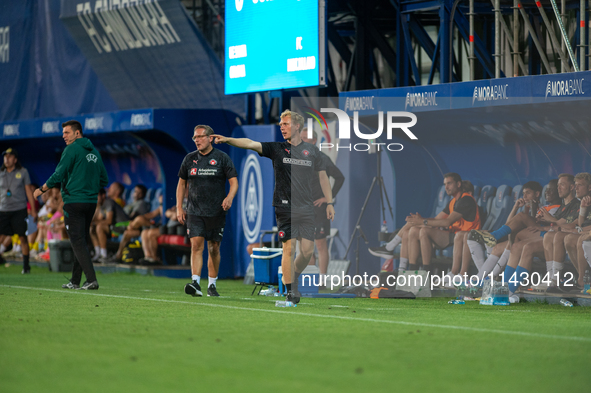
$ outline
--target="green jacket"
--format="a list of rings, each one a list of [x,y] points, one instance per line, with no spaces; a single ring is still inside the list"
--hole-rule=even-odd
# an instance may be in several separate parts
[[[96,203],[99,190],[108,185],[108,178],[104,164],[100,155],[90,140],[86,138],[79,138],[65,148],[63,152],[59,163],[54,173],[46,182],[47,187],[52,188],[61,183],[61,192],[64,204],[73,203]]]

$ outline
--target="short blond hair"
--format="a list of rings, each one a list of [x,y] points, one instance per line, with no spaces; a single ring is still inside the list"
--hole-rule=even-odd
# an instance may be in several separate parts
[[[591,174],[584,172],[583,173],[579,173],[573,178],[576,180],[583,180],[589,185],[591,185]]]
[[[304,126],[304,120],[303,116],[302,116],[296,112],[290,111],[291,110],[286,110],[281,114],[280,118],[282,119],[289,116],[291,118],[292,122],[292,126],[295,125],[299,125],[298,132],[301,132]]]

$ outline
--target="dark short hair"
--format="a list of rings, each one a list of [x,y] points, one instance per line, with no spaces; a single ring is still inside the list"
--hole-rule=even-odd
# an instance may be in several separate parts
[[[550,186],[556,188],[557,188],[558,179],[552,179],[548,182],[548,186]]]
[[[539,192],[541,193],[543,188],[539,182],[535,181],[528,181],[523,185],[523,189],[529,189],[535,192]]]
[[[210,126],[206,125],[197,125],[194,129],[195,132],[198,129],[204,129],[205,131],[205,135],[208,136],[214,134],[214,130]]]
[[[75,120],[70,120],[63,123],[62,124],[62,128],[64,128],[68,126],[70,126],[74,132],[77,131],[79,131],[81,136],[83,136],[83,131],[81,123]]]
[[[462,179],[460,175],[456,173],[452,172],[451,172],[444,174],[444,179],[447,178],[451,178],[456,182],[462,182]]]
[[[475,189],[474,186],[471,181],[467,180],[463,180],[462,183],[462,191],[466,193],[471,193],[473,194]]]
[[[142,199],[146,197],[147,192],[147,188],[143,184],[139,184],[135,186],[135,187],[140,189],[142,193]]]
[[[565,173],[563,173],[559,175],[558,178],[559,179],[564,177],[565,178],[572,184],[574,184],[574,175]]]

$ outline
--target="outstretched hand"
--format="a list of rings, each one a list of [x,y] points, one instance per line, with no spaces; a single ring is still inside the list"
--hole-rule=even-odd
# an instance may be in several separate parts
[[[214,143],[218,144],[222,143],[226,143],[228,138],[224,136],[215,134],[209,135],[214,138]]]

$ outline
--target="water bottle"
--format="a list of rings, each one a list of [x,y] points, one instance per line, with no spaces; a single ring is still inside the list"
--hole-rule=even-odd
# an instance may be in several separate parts
[[[455,299],[457,300],[452,300],[448,301],[448,304],[465,304],[465,301],[463,300],[459,300]]]
[[[297,307],[297,304],[295,304],[289,301],[276,301],[275,306],[278,307]]]
[[[386,233],[388,230],[387,226],[387,222],[384,220],[381,226],[381,231],[382,233]]]
[[[591,272],[588,270],[586,270],[584,276],[583,280],[584,282],[584,287],[583,292],[586,293],[590,293],[588,292],[591,288]]]
[[[573,307],[573,304],[569,301],[565,299],[561,299],[560,302],[560,304],[566,307]]]

